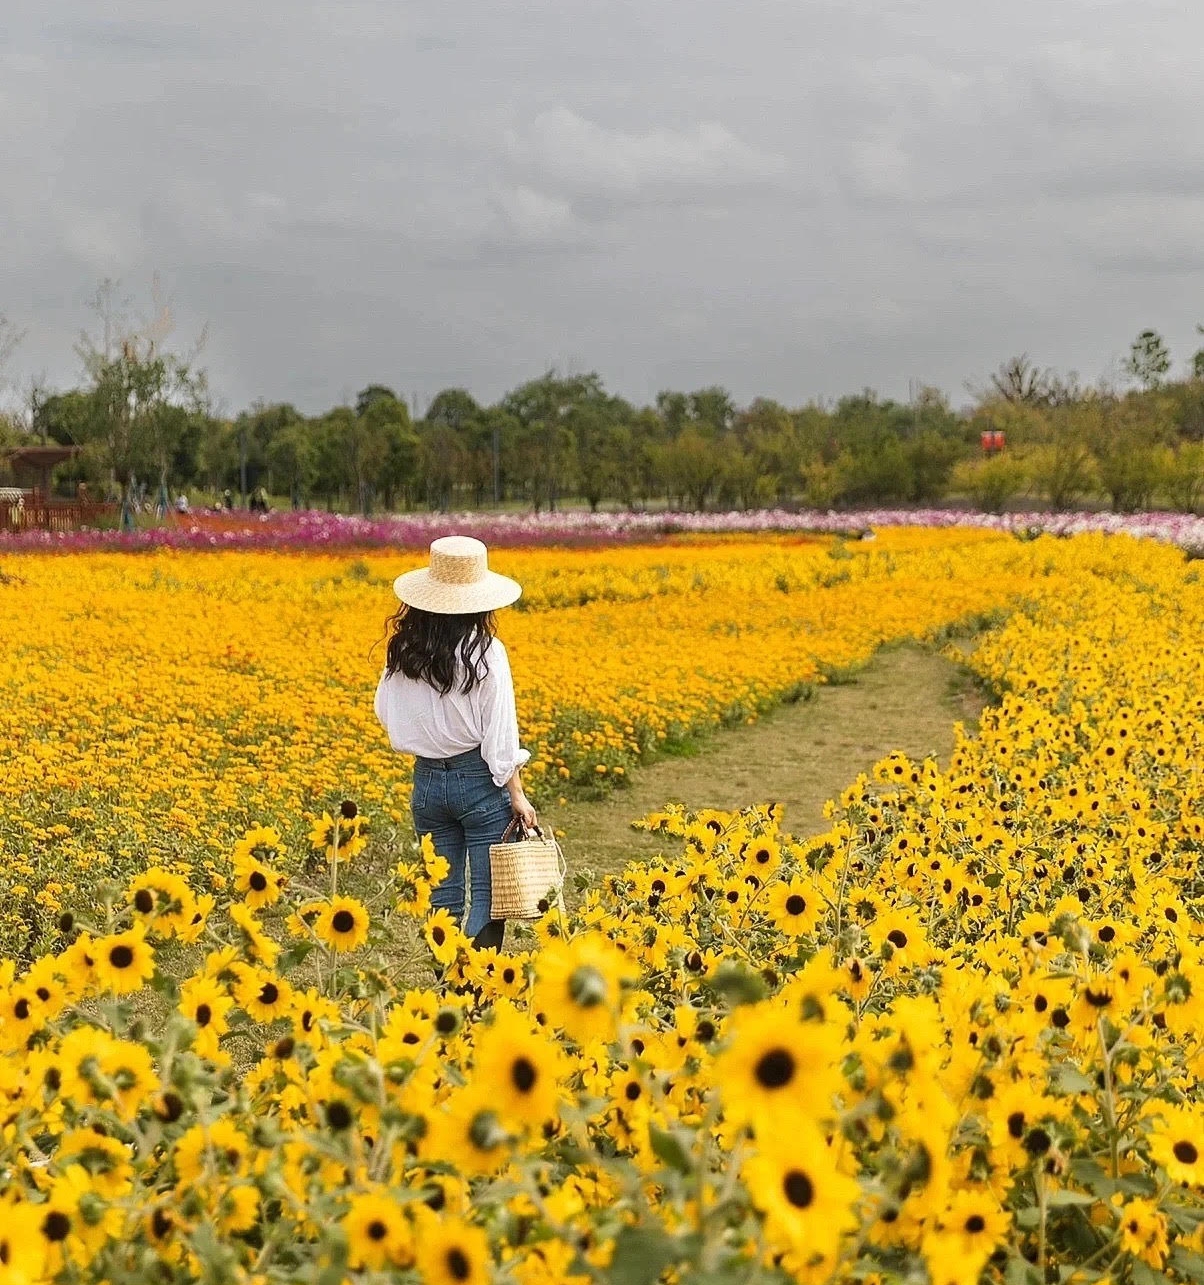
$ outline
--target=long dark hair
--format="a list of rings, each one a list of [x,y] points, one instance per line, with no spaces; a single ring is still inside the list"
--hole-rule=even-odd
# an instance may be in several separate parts
[[[408,678],[426,681],[444,696],[455,686],[457,658],[462,663],[463,673],[460,690],[467,695],[489,672],[485,652],[497,631],[493,611],[464,614],[435,613],[404,605],[386,622],[387,640],[386,672],[391,676],[399,672]]]

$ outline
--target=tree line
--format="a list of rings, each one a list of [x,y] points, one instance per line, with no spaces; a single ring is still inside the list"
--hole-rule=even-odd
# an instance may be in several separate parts
[[[42,440],[81,446],[81,454],[58,470],[57,485],[68,494],[83,480],[94,494],[118,494],[136,479],[167,492],[249,495],[260,488],[291,505],[375,511],[422,508],[446,509],[523,502],[542,512],[565,504],[737,508],[798,504],[822,508],[871,504],[933,504],[953,494],[997,510],[1024,496],[1056,508],[1103,501],[1125,512],[1158,504],[1197,512],[1204,501],[1204,349],[1193,358],[1187,378],[1170,380],[1170,354],[1157,332],[1144,330],[1131,346],[1122,386],[1084,386],[1021,355],[1002,364],[974,394],[973,407],[956,412],[942,391],[924,387],[906,403],[864,392],[792,409],[762,397],[741,408],[723,387],[661,392],[652,405],[638,406],[608,391],[598,374],[543,373],[487,406],[459,387],[442,390],[418,418],[386,383],[369,385],[350,403],[310,416],[285,403],[258,403],[232,417],[215,413],[198,355],[169,349],[165,316],[138,328],[114,325],[101,294],[102,333],[80,340],[84,379],[77,388],[53,392],[32,383],[20,414],[0,420],[0,443]],[[1004,449],[983,455],[983,432],[1003,433]]]

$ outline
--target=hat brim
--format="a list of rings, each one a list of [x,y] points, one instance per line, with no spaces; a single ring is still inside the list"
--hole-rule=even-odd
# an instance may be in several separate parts
[[[522,589],[517,581],[488,570],[482,579],[464,585],[450,584],[432,577],[428,567],[403,573],[394,580],[394,591],[399,600],[408,606],[438,614],[470,614],[500,609],[513,603],[521,596]]]

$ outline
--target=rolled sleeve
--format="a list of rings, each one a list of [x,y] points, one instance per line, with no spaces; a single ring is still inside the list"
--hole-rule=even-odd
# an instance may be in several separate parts
[[[482,733],[481,754],[490,770],[495,785],[504,786],[515,770],[530,760],[530,752],[520,747],[516,704],[511,671],[505,649],[496,641],[490,648],[489,672],[482,685]]]

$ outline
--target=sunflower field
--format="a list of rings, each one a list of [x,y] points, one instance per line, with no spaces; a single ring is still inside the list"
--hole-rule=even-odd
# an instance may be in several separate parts
[[[825,833],[791,837],[771,799],[732,813],[662,810],[639,823],[663,836],[664,856],[582,884],[573,913],[550,913],[507,954],[471,951],[452,920],[429,907],[443,859],[409,832],[403,766],[382,748],[369,710],[389,581],[406,559],[170,553],[8,558],[0,588],[0,833],[7,960],[0,970],[0,1282],[558,1283],[995,1282],[1204,1281],[1204,875],[1204,705],[1199,658],[1204,596],[1198,565],[1166,545],[1092,534],[1063,539],[913,529],[864,542],[745,538],[584,552],[520,551],[494,561],[528,587],[525,609],[504,619],[535,790],[598,789],[668,743],[741,718],[866,660],[881,642],[982,626],[968,661],[998,695],[973,737],[960,730],[948,768],[891,754],[830,802]]]

